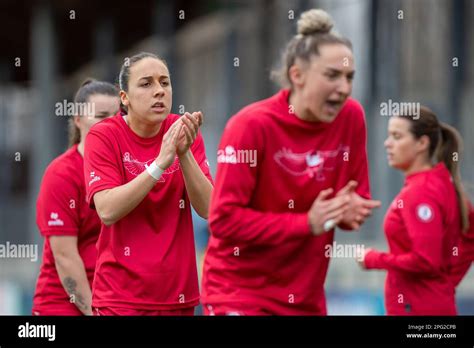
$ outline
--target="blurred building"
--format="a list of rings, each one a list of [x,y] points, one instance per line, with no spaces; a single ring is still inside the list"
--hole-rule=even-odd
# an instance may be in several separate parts
[[[472,113],[474,107],[474,1],[464,0],[232,0],[170,1],[164,0],[108,1],[52,0],[3,0],[0,4],[1,45],[0,68],[2,82],[0,88],[0,243],[34,243],[43,246],[35,224],[35,203],[41,177],[48,163],[66,149],[66,118],[55,116],[54,103],[72,100],[75,91],[83,79],[90,76],[115,82],[123,59],[143,50],[156,53],[166,59],[171,71],[174,95],[173,110],[201,110],[205,113],[204,137],[213,173],[216,167],[216,151],[222,130],[228,118],[246,104],[269,96],[279,88],[269,80],[270,71],[276,67],[285,44],[295,32],[299,13],[313,7],[323,8],[333,16],[338,31],[352,40],[357,70],[353,94],[366,108],[372,192],[384,205],[359,233],[337,233],[337,243],[364,243],[386,249],[381,223],[384,212],[402,184],[402,176],[387,166],[383,145],[388,119],[380,115],[380,103],[388,101],[415,101],[430,106],[444,121],[457,127],[465,139],[465,149],[462,165],[464,181],[474,184],[474,119]],[[352,259],[333,259],[331,263],[327,284],[330,313],[380,313],[384,272],[361,273]],[[0,313],[29,313],[31,297],[40,263],[17,259],[0,259]],[[459,289],[461,313],[474,313],[474,274],[472,270]],[[206,223],[197,220],[196,231],[199,246],[205,246]]]

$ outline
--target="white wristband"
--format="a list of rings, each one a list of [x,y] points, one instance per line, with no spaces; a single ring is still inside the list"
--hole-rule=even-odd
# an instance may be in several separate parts
[[[151,165],[145,167],[148,173],[148,174],[156,180],[158,181],[160,178],[163,172],[163,170],[157,165],[155,161],[153,161]]]

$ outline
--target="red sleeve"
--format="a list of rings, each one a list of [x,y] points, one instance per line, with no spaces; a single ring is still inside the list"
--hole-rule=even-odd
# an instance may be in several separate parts
[[[191,150],[195,159],[202,171],[211,183],[212,184],[214,184],[210,171],[209,162],[206,156],[206,154],[204,142],[201,132],[199,131],[197,136],[193,144],[192,145]]]
[[[452,279],[456,287],[460,283],[466,274],[469,270],[471,266],[474,261],[474,208],[470,203],[470,210],[469,215],[470,227],[467,233],[462,233],[460,241],[458,247],[458,253],[453,258],[453,262],[451,270]]]
[[[351,100],[353,106],[350,112],[353,113],[349,116],[354,119],[354,128],[350,129],[352,141],[351,144],[351,150],[349,160],[349,165],[350,175],[349,180],[354,180],[358,182],[358,185],[355,191],[363,198],[370,199],[370,189],[368,169],[367,142],[367,132],[365,118],[365,114],[363,108],[359,103],[352,99]],[[348,231],[352,230],[350,226],[341,223],[337,226],[342,229]],[[348,182],[341,183],[343,188]]]
[[[40,231],[43,236],[60,235],[77,236],[79,223],[79,214],[78,210],[81,203],[79,200],[79,191],[75,183],[71,178],[67,178],[54,170],[56,169],[48,168],[45,173],[41,185],[37,202],[36,217],[37,225]]]
[[[97,192],[119,186],[123,184],[121,173],[116,157],[117,156],[112,145],[105,135],[91,130],[86,137],[84,152],[84,172],[86,191],[86,200],[93,209],[94,205],[93,196]]]
[[[440,271],[443,263],[443,241],[444,237],[443,222],[440,205],[435,197],[434,193],[426,192],[423,187],[416,187],[403,197],[404,207],[400,209],[402,217],[408,236],[411,241],[411,248],[410,252],[396,255],[394,254],[375,251],[368,252],[364,260],[365,266],[369,269],[378,269],[395,270],[414,273],[435,274]]]
[[[211,202],[209,224],[212,235],[217,238],[235,240],[242,242],[277,245],[292,238],[310,236],[310,231],[307,213],[277,213],[258,211],[249,207],[255,189],[258,165],[252,166],[248,163],[224,163],[219,160],[219,154],[225,154],[225,149],[231,145],[235,151],[244,150],[257,151],[257,163],[261,163],[265,152],[263,141],[262,125],[260,125],[258,119],[253,119],[251,123],[246,118],[234,116],[228,123],[224,131],[219,147],[216,180]]]
[[[357,122],[352,134],[353,144],[352,148],[354,149],[350,155],[350,163],[351,175],[350,179],[356,180],[358,184],[356,191],[361,197],[370,198],[370,190],[368,170],[367,143],[367,134],[364,110],[359,103],[355,102],[353,112]]]

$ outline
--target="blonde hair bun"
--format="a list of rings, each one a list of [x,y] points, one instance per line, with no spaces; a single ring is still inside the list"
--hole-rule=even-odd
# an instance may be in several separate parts
[[[329,33],[333,27],[333,21],[331,17],[328,13],[323,10],[319,9],[312,9],[302,13],[297,23],[297,28],[298,34],[305,35],[310,35],[318,33],[324,34],[325,33]]]

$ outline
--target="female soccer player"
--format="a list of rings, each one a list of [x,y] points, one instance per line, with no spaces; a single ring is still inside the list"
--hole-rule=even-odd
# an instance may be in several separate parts
[[[452,270],[459,260],[458,247],[462,229],[466,234],[469,228],[469,211],[468,202],[462,186],[459,167],[460,136],[455,129],[439,121],[433,112],[425,107],[421,107],[419,118],[400,116],[391,118],[388,127],[388,137],[385,142],[389,165],[403,172],[405,176],[404,186],[392,203],[385,217],[384,228],[390,251],[386,253],[369,249],[359,262],[365,269],[382,269],[388,271],[385,286],[385,303],[387,314],[392,315],[456,315],[455,292]],[[456,271],[462,279],[464,270]]]
[[[236,314],[243,315],[326,315],[324,284],[329,261],[325,255],[326,245],[332,245],[335,225],[349,229],[357,229],[380,202],[369,200],[369,186],[366,149],[366,130],[363,110],[360,104],[350,97],[354,72],[353,56],[350,42],[331,31],[332,25],[330,16],[322,10],[311,10],[302,14],[298,22],[298,34],[288,43],[281,75],[289,89],[283,89],[274,96],[246,107],[228,121],[219,146],[216,182],[210,209],[210,222],[211,236],[205,259],[203,278],[203,301],[205,314],[216,315]]]
[[[207,218],[212,184],[202,136],[198,131],[202,121],[202,112],[186,113],[181,117],[170,113],[172,101],[172,92],[170,76],[167,66],[163,60],[150,53],[141,53],[126,59],[119,76],[121,102],[127,110],[126,116],[120,113],[92,128],[87,137],[85,149],[85,168],[87,199],[96,210],[102,222],[101,233],[98,242],[98,258],[93,287],[93,299],[94,315],[193,315],[199,296],[191,211],[191,204],[201,217]]]
[[[85,137],[91,126],[106,117],[114,115],[119,109],[120,101],[116,87],[106,82],[87,80],[78,90],[75,97],[75,104],[80,112],[69,121],[70,132],[69,137],[70,148],[51,163],[46,170],[42,181],[37,204],[37,224],[41,233],[45,238],[43,259],[34,297],[32,310],[34,315],[91,315],[91,286],[95,267],[96,255],[95,245],[100,231],[100,221],[95,211],[89,208],[85,201],[85,188],[83,172],[83,158]]]

